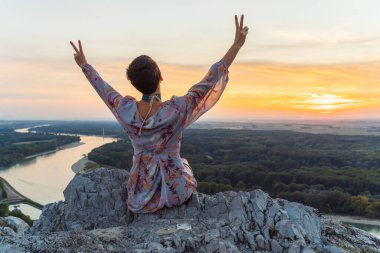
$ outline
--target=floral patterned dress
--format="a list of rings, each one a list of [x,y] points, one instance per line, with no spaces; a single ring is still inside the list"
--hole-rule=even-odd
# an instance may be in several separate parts
[[[204,78],[198,83],[192,86],[184,96],[172,96],[170,100],[164,101],[153,115],[146,120],[144,124],[139,113],[136,99],[130,96],[122,96],[100,77],[96,70],[90,64],[82,64],[82,70],[88,80],[112,112],[129,137],[134,149],[133,162],[127,186],[128,190],[128,208],[134,213],[145,213],[154,212],[165,206],[170,207],[179,205],[185,202],[192,194],[196,190],[197,182],[188,161],[180,156],[180,148],[183,130],[199,118],[203,114],[216,104],[223,92],[228,82],[228,69],[224,61],[220,60],[212,65]],[[142,128],[140,136],[138,134],[140,127]]]

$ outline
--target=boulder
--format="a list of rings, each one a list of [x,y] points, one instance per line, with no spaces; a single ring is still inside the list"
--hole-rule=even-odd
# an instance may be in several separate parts
[[[25,221],[20,218],[12,216],[8,216],[6,217],[0,217],[0,229],[5,233],[7,233],[3,231],[9,231],[7,232],[11,233],[7,228],[11,229],[13,231],[12,235],[13,234],[23,235],[25,231],[29,230],[30,227],[29,226]]]

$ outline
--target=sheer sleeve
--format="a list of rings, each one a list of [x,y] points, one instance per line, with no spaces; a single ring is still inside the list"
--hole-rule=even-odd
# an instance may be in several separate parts
[[[185,116],[183,124],[183,129],[190,125],[211,108],[215,105],[221,96],[228,82],[228,75],[229,71],[224,61],[220,60],[212,65],[204,78],[198,83],[197,83],[190,88],[185,96],[182,97],[184,101],[185,105]]]
[[[104,81],[95,69],[89,64],[83,64],[81,67],[83,72],[87,79],[91,84],[98,94],[100,96],[107,106],[112,112],[119,122],[123,122],[122,121],[118,112],[121,105],[128,103],[135,99],[131,96],[127,96],[123,97],[121,94],[111,87],[108,83]]]

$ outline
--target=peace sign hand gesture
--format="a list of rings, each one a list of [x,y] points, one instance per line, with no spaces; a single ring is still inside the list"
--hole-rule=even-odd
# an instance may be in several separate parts
[[[246,25],[243,29],[243,25],[244,15],[241,15],[240,22],[240,24],[239,24],[237,15],[235,15],[235,22],[236,30],[235,35],[234,46],[241,48],[245,42],[246,36],[248,33],[248,28]]]
[[[72,41],[70,41],[70,43],[76,52],[75,54],[74,52],[74,58],[79,67],[80,67],[84,64],[87,64],[87,61],[83,52],[83,51],[80,39],[79,41],[78,39],[79,49],[79,51]]]

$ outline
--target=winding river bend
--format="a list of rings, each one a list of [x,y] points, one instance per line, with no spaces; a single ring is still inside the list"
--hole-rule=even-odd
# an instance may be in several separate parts
[[[93,149],[100,146],[117,140],[116,138],[95,136],[78,135],[82,138],[80,142],[75,142],[65,146],[57,151],[49,152],[25,160],[7,168],[0,170],[0,176],[7,180],[12,186],[25,196],[43,205],[50,203],[59,201],[64,199],[63,191],[75,174],[71,169],[72,165]],[[25,204],[20,204],[20,208],[25,214],[29,215],[33,219],[37,219],[42,211]],[[28,128],[14,130],[17,132],[28,132]]]

